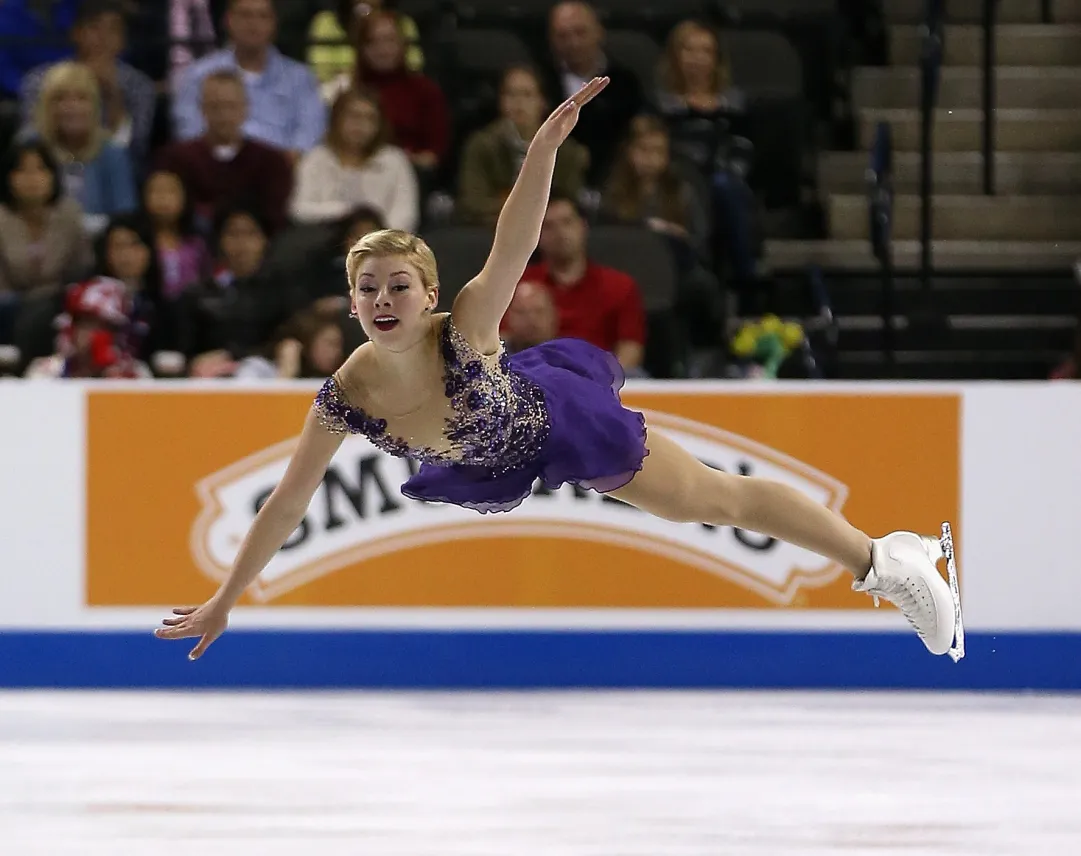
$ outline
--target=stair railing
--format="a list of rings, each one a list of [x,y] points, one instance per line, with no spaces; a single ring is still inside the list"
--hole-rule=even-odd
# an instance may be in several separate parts
[[[982,93],[983,120],[982,135],[983,181],[983,191],[985,195],[994,195],[996,191],[995,170],[995,132],[996,46],[997,14],[998,0],[983,0],[982,29],[983,40],[982,73],[983,82]]]
[[[882,282],[881,301],[883,329],[882,343],[887,375],[892,376],[896,369],[896,345],[893,319],[895,308],[895,289],[892,244],[893,210],[894,206],[893,173],[893,152],[891,126],[884,121],[877,126],[867,174],[871,245],[875,256],[879,260]]]
[[[929,298],[933,266],[932,255],[933,150],[933,129],[938,99],[944,48],[943,20],[944,16],[944,0],[926,0],[923,40],[920,60],[921,76],[921,173],[920,181],[921,213],[920,221],[921,263],[920,275],[921,289],[925,298]]]

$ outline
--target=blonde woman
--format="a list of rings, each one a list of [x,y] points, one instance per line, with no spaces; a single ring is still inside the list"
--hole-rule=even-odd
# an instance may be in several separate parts
[[[97,79],[88,66],[74,62],[61,62],[50,69],[45,76],[36,108],[33,136],[43,141],[60,165],[65,192],[78,202],[89,217],[88,225],[95,231],[113,215],[135,211],[139,202],[128,152],[110,141],[110,134],[101,124],[100,94]]]
[[[657,102],[670,128],[673,151],[708,174],[731,141],[734,119],[746,113],[746,100],[743,92],[733,85],[728,61],[716,32],[703,23],[689,20],[680,23],[670,32],[658,72],[659,86]]]
[[[418,183],[415,171],[404,151],[389,143],[389,130],[375,93],[364,90],[348,89],[338,96],[331,110],[326,140],[304,155],[298,167],[291,207],[292,219],[307,223],[338,220],[356,207],[365,206],[378,210],[389,227],[409,231],[416,228],[420,216]]]
[[[510,512],[530,496],[538,479],[553,489],[568,482],[609,495],[667,520],[734,526],[778,538],[830,557],[847,567],[855,578],[854,588],[895,603],[933,654],[948,653],[957,629],[954,596],[933,561],[949,543],[901,531],[873,540],[832,511],[786,484],[714,470],[647,424],[643,414],[623,407],[619,393],[624,375],[613,355],[579,339],[556,339],[508,356],[499,338],[499,325],[537,243],[548,201],[557,151],[573,129],[580,111],[608,82],[596,77],[549,117],[533,138],[517,181],[497,224],[492,251],[482,271],[461,290],[450,313],[436,313],[439,285],[436,261],[428,244],[408,233],[389,229],[364,236],[350,251],[346,265],[353,310],[371,340],[354,351],[324,385],[315,400],[287,471],[257,514],[227,579],[203,606],[177,608],[155,633],[162,639],[199,638],[189,657],[196,660],[225,630],[230,611],[298,525],[347,433],[361,434],[388,454],[420,461],[419,470],[400,489],[410,499],[450,503],[481,512]]]

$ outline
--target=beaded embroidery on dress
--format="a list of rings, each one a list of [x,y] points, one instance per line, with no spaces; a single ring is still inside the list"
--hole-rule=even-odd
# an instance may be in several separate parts
[[[482,355],[465,340],[448,315],[443,318],[440,333],[440,350],[443,363],[443,396],[419,412],[389,425],[387,419],[375,418],[351,402],[336,375],[326,380],[316,399],[316,413],[323,427],[337,434],[356,433],[365,435],[373,444],[388,454],[438,466],[460,464],[485,467],[502,473],[526,467],[538,457],[550,431],[543,389],[512,368],[502,345],[495,355]]]

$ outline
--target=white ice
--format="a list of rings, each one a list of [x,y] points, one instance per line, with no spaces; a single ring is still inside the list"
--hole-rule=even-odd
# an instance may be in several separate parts
[[[747,693],[295,694],[86,693],[0,693],[0,853],[4,856],[150,856],[154,854],[425,856],[735,856],[742,854],[851,854],[1072,856],[1081,852],[1081,698],[1021,696]]]

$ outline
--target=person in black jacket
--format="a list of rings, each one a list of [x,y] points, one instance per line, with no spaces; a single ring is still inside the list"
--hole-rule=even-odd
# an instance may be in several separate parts
[[[607,177],[631,119],[645,108],[646,104],[638,77],[630,70],[610,61],[603,49],[605,31],[594,9],[588,3],[568,0],[554,5],[549,16],[549,43],[551,54],[542,73],[550,103],[559,103],[575,94],[583,84],[598,75],[608,76],[609,83],[590,105],[590,110],[582,113],[572,135],[590,151],[590,164],[586,179],[589,186],[600,187]]]
[[[180,349],[189,359],[189,373],[195,377],[225,377],[233,374],[238,361],[257,352],[270,338],[278,326],[306,303],[300,283],[285,281],[266,264],[269,226],[257,211],[235,206],[224,211],[217,217],[214,231],[217,261],[210,278],[184,292],[178,305],[178,337]]]

